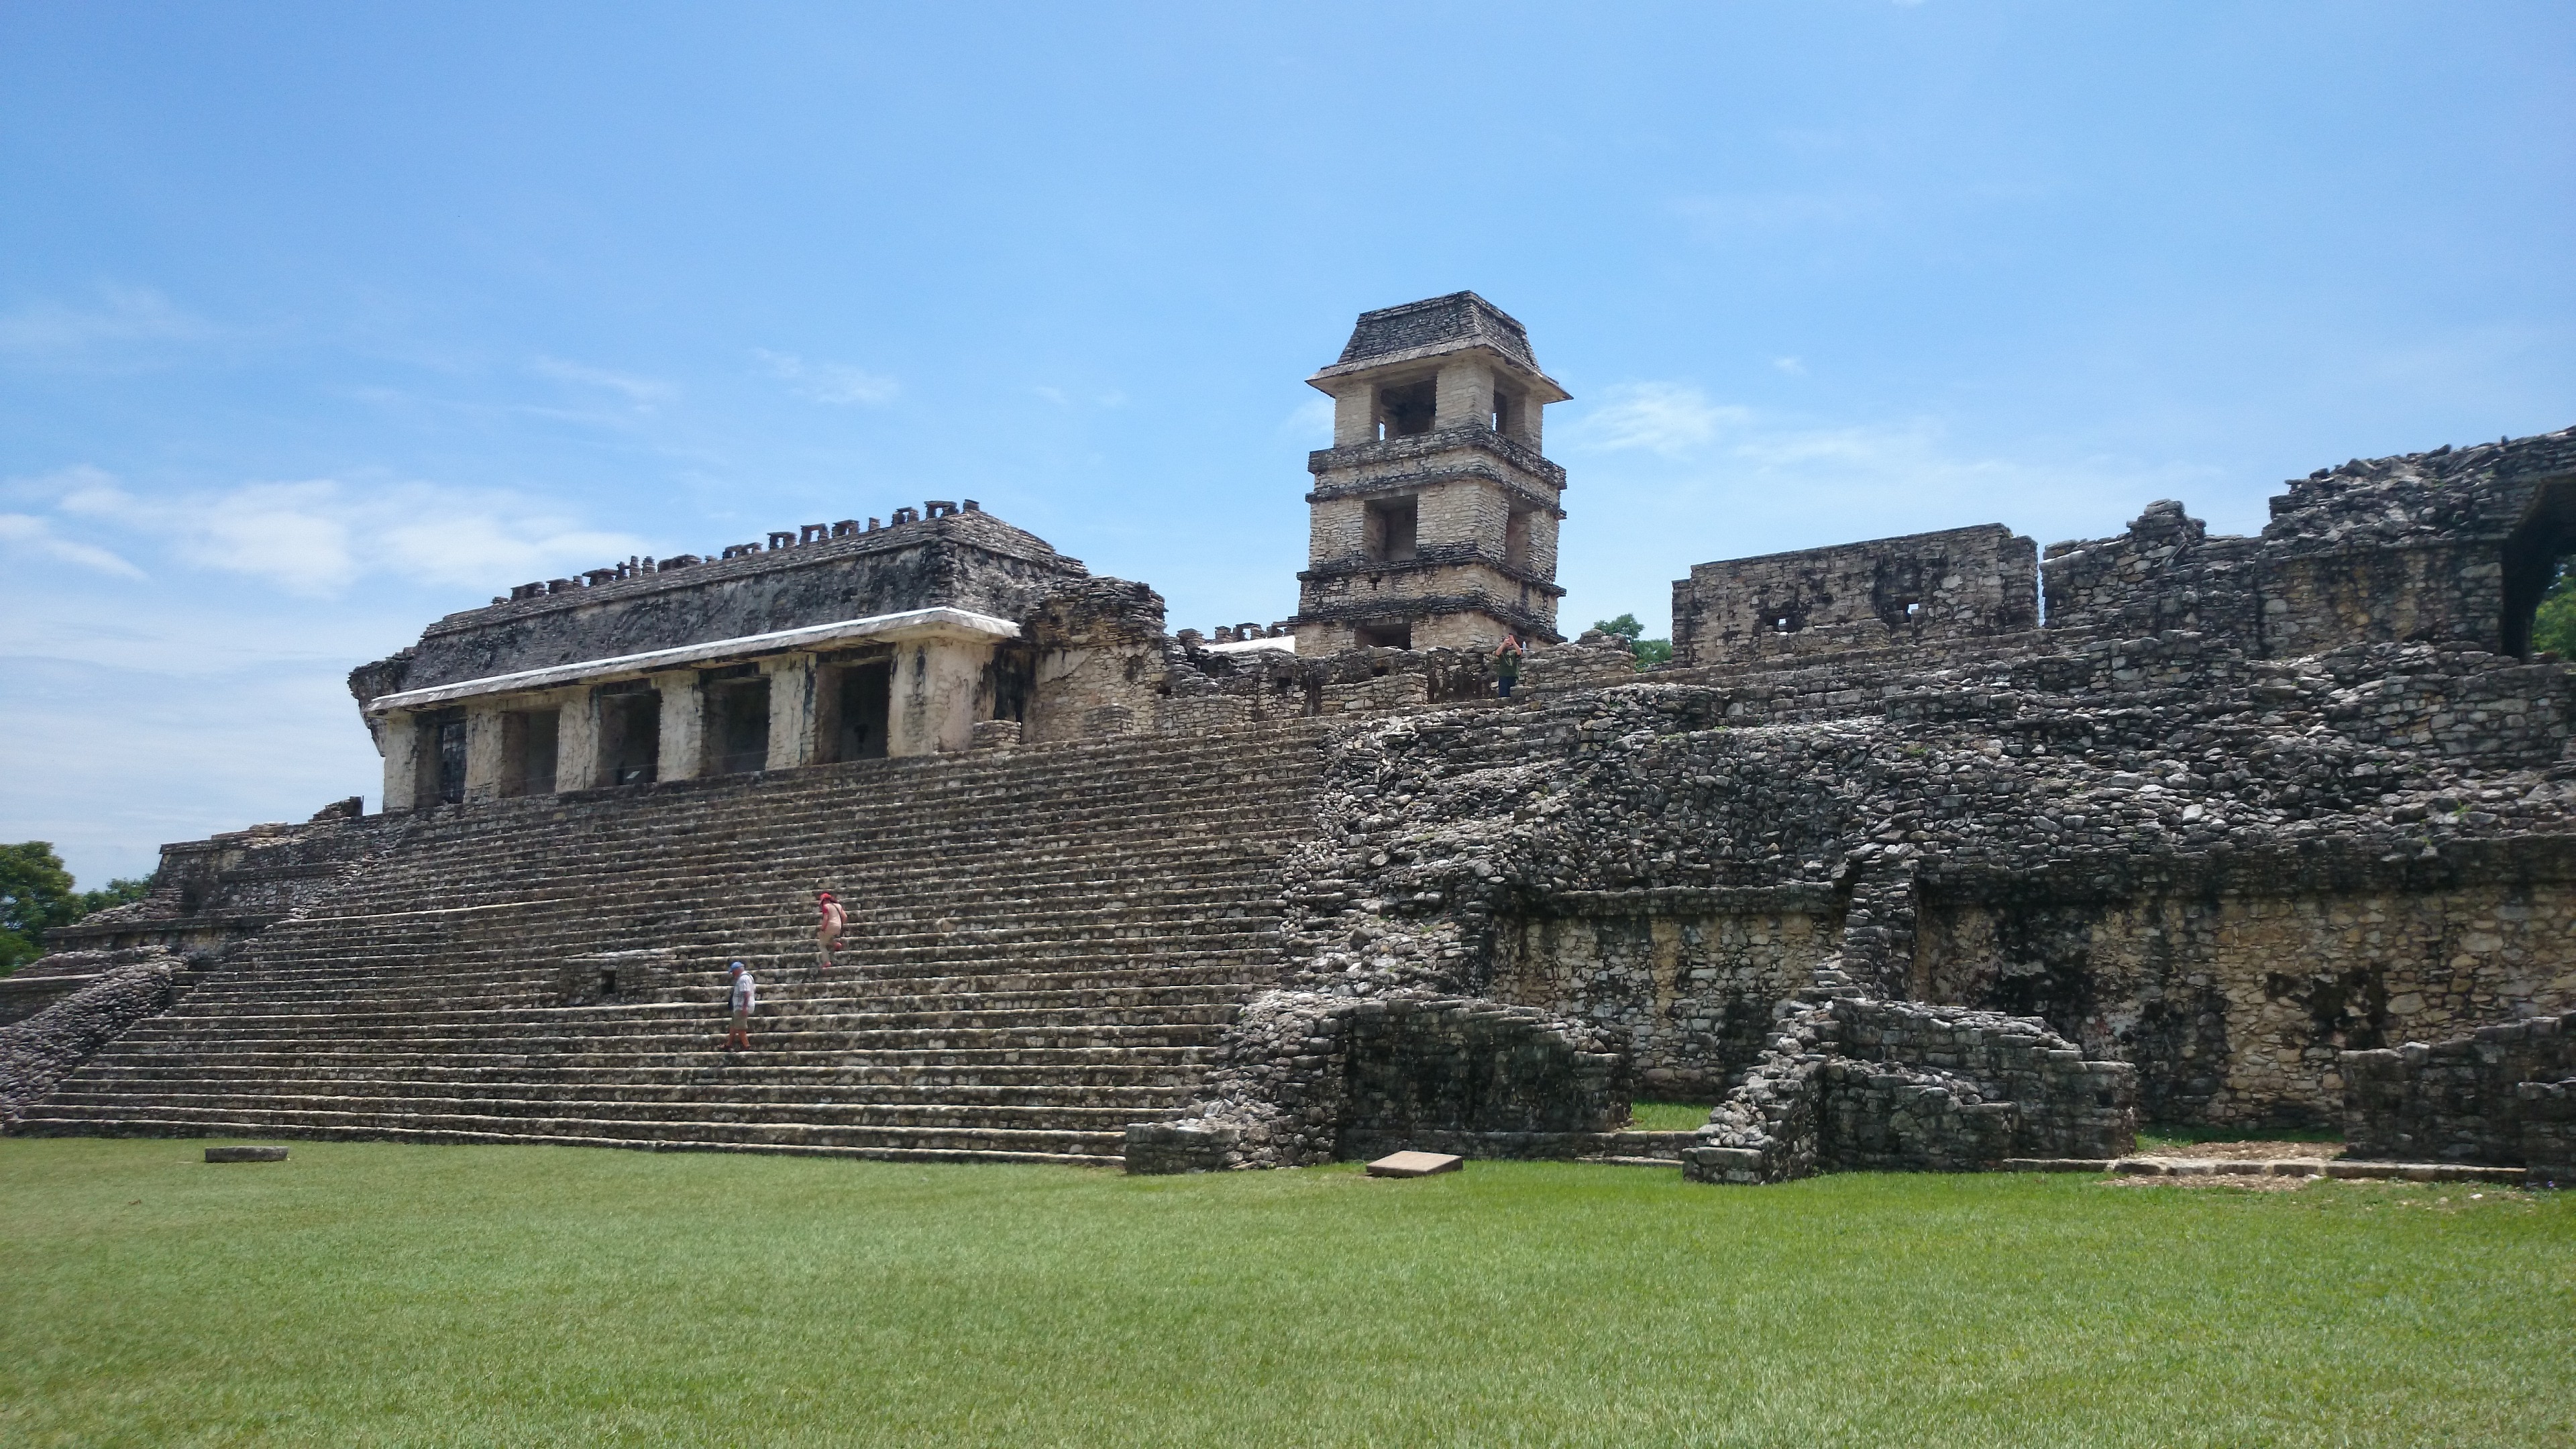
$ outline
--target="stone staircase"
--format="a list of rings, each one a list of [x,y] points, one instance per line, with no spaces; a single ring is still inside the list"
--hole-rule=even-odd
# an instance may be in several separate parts
[[[1298,720],[1179,738],[1160,736],[941,758],[866,763],[440,809],[392,827],[372,858],[302,915],[271,927],[162,1015],[139,1024],[28,1111],[26,1133],[281,1136],[574,1143],[942,1159],[1116,1163],[1126,1122],[1170,1117],[1191,1098],[1219,1035],[1246,997],[1277,982],[1280,963],[1277,857],[1312,831],[1322,725]],[[746,961],[762,984],[751,1053],[723,1053],[724,966]],[[812,891],[831,888],[851,912],[842,965],[826,972],[814,961]]]

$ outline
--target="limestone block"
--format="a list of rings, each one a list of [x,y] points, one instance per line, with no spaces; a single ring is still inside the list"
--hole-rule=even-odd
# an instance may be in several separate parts
[[[1366,1174],[1373,1177],[1414,1178],[1461,1170],[1463,1159],[1457,1155],[1408,1150],[1393,1153],[1367,1163]]]
[[[656,779],[664,781],[700,778],[709,768],[705,690],[697,670],[677,670],[649,676],[659,698]]]
[[[557,748],[556,791],[560,793],[594,788],[601,785],[603,769],[600,706],[594,690],[580,687],[560,695]]]
[[[769,731],[765,769],[774,770],[799,768],[816,762],[821,752],[823,709],[818,698],[820,672],[812,655],[796,653],[761,661],[761,671],[769,680]]]
[[[409,812],[421,804],[422,731],[414,714],[397,710],[373,718],[369,724],[383,762],[382,785],[382,809],[387,813]]]
[[[470,706],[467,713],[465,799],[469,802],[486,802],[502,797],[508,744],[507,717],[498,699]]]
[[[972,730],[980,715],[979,704],[989,704],[981,688],[994,647],[990,639],[938,637],[911,640],[898,647],[893,672],[888,754],[897,757],[966,751],[972,744]]]

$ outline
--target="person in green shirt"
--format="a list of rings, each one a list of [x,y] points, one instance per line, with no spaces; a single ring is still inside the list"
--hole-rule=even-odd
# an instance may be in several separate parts
[[[1525,652],[1516,635],[1509,634],[1494,653],[1493,658],[1499,698],[1507,700],[1511,697]]]

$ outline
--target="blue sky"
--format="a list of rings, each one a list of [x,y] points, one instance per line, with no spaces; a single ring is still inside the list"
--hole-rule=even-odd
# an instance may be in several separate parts
[[[0,4],[0,840],[54,839],[86,885],[149,868],[157,843],[286,818],[379,783],[342,674],[512,584],[639,553],[701,552],[769,530],[967,495],[1104,572],[1154,583],[1179,627],[1286,617],[1303,551],[1303,456],[1329,429],[1304,375],[1333,358],[1358,310],[1471,287],[1518,316],[1575,400],[1551,411],[1548,451],[1571,470],[1562,572],[1572,624],[1630,609],[1661,628],[1671,582],[1696,561],[1992,520],[2048,540],[2114,532],[2153,498],[2178,497],[2222,531],[2254,531],[2279,480],[2329,463],[2576,423],[2576,11],[2563,4],[1896,4],[1095,6]]]

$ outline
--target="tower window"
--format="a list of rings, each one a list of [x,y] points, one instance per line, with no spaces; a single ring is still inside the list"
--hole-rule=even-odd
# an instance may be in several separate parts
[[[1368,559],[1378,562],[1405,562],[1417,557],[1418,500],[1409,497],[1367,504],[1364,545]]]
[[[1417,383],[1383,388],[1379,393],[1380,437],[1420,435],[1431,431],[1437,408],[1436,379],[1425,379]]]
[[[1358,648],[1411,649],[1411,632],[1410,621],[1394,623],[1358,626],[1355,632]]]
[[[1504,561],[1509,567],[1526,569],[1530,563],[1531,510],[1513,510],[1507,517],[1504,542]]]
[[[1496,433],[1516,434],[1520,427],[1521,398],[1498,387],[1494,394],[1491,415],[1491,427]]]

